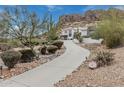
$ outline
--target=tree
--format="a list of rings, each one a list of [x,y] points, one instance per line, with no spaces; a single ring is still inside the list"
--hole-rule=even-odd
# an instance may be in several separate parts
[[[0,20],[0,42],[4,42],[8,40],[7,39],[8,35],[5,34],[6,29],[6,25],[3,24],[5,23],[2,19],[1,17]],[[0,14],[1,16],[1,12]]]
[[[52,15],[49,15],[48,18],[47,24],[47,28],[48,34],[47,32],[48,41],[53,41],[58,39],[59,37],[59,36],[61,29],[61,24],[59,22],[57,23],[54,22],[52,18]]]
[[[36,36],[43,31],[43,29],[45,26],[46,19],[45,17],[42,21],[35,12],[33,12],[27,11],[29,10],[25,7],[17,6],[13,6],[15,7],[7,7],[1,16],[3,21],[4,21],[3,26],[4,24],[6,28],[6,32],[5,30],[6,34],[8,34],[10,39],[10,37],[11,37],[19,40],[23,45],[29,47],[32,51],[34,47],[34,45],[32,39]]]
[[[83,37],[81,35],[81,31],[80,33],[78,28],[77,30],[78,31],[74,33],[74,38],[75,38],[81,43],[83,41]]]

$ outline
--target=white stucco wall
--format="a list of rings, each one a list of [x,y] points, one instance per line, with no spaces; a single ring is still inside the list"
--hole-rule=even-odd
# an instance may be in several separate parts
[[[87,34],[88,36],[87,31],[82,31],[81,34],[81,36],[87,36]]]
[[[68,28],[63,29],[61,35],[67,35],[68,37],[68,39],[73,39],[74,33],[78,31],[81,32],[81,36],[87,36],[88,32],[87,34],[87,27],[83,27],[75,28],[70,27]],[[71,32],[71,36],[69,36],[70,30]]]

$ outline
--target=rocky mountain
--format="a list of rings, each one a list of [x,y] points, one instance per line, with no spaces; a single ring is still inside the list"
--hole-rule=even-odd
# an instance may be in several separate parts
[[[99,21],[99,15],[92,12],[93,11],[89,11],[85,13],[85,15],[76,14],[64,15],[60,17],[60,22],[63,24],[71,22],[75,22],[88,21],[88,22],[95,21]]]
[[[64,15],[59,18],[61,20],[58,20],[62,23],[60,24],[65,24],[70,23],[77,22],[92,23],[93,22],[102,20],[104,17],[108,17],[110,12],[111,12],[111,9],[107,9],[109,10],[90,10],[81,15],[82,14],[76,14]],[[117,11],[117,15],[124,18],[124,11],[116,9],[113,10],[116,11]]]

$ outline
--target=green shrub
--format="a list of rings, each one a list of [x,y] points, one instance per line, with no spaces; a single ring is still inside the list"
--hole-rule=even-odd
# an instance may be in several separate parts
[[[79,42],[82,43],[83,41],[83,37],[82,36],[78,38]]]
[[[95,31],[94,33],[90,34],[90,37],[93,39],[97,39],[97,40],[101,38],[101,36],[100,31]]]
[[[62,46],[63,44],[63,41],[55,41],[51,44],[57,46],[59,50]]]
[[[123,35],[124,35],[124,31],[121,29],[117,29],[116,27],[113,31],[113,27],[111,26],[112,24],[113,23],[109,22],[104,21],[104,23],[100,25],[99,26],[97,29],[97,30],[93,35],[92,37],[97,39],[102,38],[104,39],[104,44],[109,48],[113,48],[118,46],[122,44],[124,40]],[[122,28],[120,27],[118,26],[118,28]]]
[[[44,55],[46,54],[47,48],[44,44],[40,49],[40,53]]]
[[[2,59],[5,65],[10,69],[12,68],[17,64],[21,57],[21,53],[20,52],[12,51],[6,51],[2,53],[1,56]]]
[[[105,36],[107,37],[103,40],[106,41],[103,43],[105,43],[107,47],[111,48],[116,47],[122,44],[123,40],[123,37],[121,33],[117,32],[114,32]]]
[[[98,52],[97,53],[95,59],[96,63],[97,61],[98,66],[110,65],[113,60],[113,53],[111,53],[107,51],[100,51]]]
[[[74,33],[74,38],[75,38],[81,43],[83,41],[83,37],[81,36],[81,32],[78,31]]]
[[[10,46],[6,44],[0,44],[0,50],[2,51],[6,51],[12,48],[10,47],[12,46]]]
[[[8,39],[0,38],[0,43],[7,43],[8,41]]]
[[[26,42],[22,45],[30,47],[32,46],[32,47],[40,44],[38,43],[40,42],[34,41],[30,41],[32,42]]]
[[[88,36],[83,36],[83,38],[89,38],[91,36],[86,35]]]
[[[81,32],[79,32],[79,29],[78,31],[74,33],[74,38],[79,39],[81,36]]]
[[[28,62],[32,61],[32,60],[35,56],[35,52],[30,49],[26,49],[18,51],[22,54],[21,58],[21,62]]]
[[[31,41],[32,45],[39,45],[39,42],[37,41],[33,41],[32,43]]]
[[[122,20],[118,14],[119,13],[115,10],[110,10],[109,18],[106,18],[101,21],[97,26],[95,33],[92,34],[92,37],[95,38],[100,39],[98,38],[103,38],[104,40],[104,45],[105,43],[107,47],[110,48],[116,47],[122,44],[124,40],[124,20]]]
[[[10,40],[9,39],[8,44],[15,48],[18,47],[22,46],[21,45],[21,43],[17,40]]]
[[[51,45],[50,44],[47,48],[47,50],[51,55],[53,53],[54,54],[57,50],[58,49],[57,46]]]

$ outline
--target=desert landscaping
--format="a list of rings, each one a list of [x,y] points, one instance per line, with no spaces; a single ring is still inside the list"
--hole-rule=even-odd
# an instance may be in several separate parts
[[[1,55],[0,62],[0,78],[4,80],[23,73],[45,63],[49,62],[57,57],[61,55],[65,52],[66,48],[65,48],[63,43],[64,43],[58,36],[57,30],[58,32],[60,27],[55,25],[54,24],[50,15],[49,14],[47,19],[45,19],[39,20],[39,18],[36,13],[29,12],[26,8],[18,7],[18,6],[14,8],[12,8],[12,9],[8,7],[8,12],[7,10],[4,12],[0,14],[1,21],[2,21],[0,25],[1,29],[0,36],[0,57]],[[43,31],[41,30],[45,30],[49,32],[43,32]],[[35,33],[44,33],[42,34],[37,34]],[[13,15],[17,16],[16,17],[15,19]]]
[[[2,74],[0,75],[4,78],[1,78],[5,80],[12,77],[23,73],[34,68],[47,62],[49,62],[53,60],[55,58],[61,55],[65,52],[65,47],[63,46],[61,50],[57,50],[55,54],[53,54],[47,55],[49,54],[45,55],[40,55],[39,59],[38,60],[36,59],[32,60],[32,62],[27,62],[17,63],[14,68],[10,69],[12,70],[8,70],[8,69],[1,61],[1,63],[3,66],[3,68],[1,72]]]
[[[17,86],[36,87],[34,86],[40,87],[44,86],[53,87],[111,87],[124,86],[124,66],[123,62],[124,58],[124,22],[123,18],[124,14],[124,11],[116,8],[109,8],[106,10],[102,10],[98,9],[94,10],[89,10],[81,14],[71,14],[59,15],[57,21],[55,21],[54,16],[56,16],[49,13],[43,15],[39,15],[34,11],[29,11],[28,7],[23,7],[19,6],[9,7],[9,6],[2,11],[4,12],[0,12],[0,86]]]
[[[81,40],[80,40],[81,35],[78,31],[75,37],[78,40],[74,40],[75,43],[81,47],[86,49],[90,50],[90,55],[86,60],[86,61],[81,63],[83,64],[79,66],[76,70],[71,73],[73,74],[68,75],[62,80],[61,80],[53,85],[60,87],[111,87],[124,86],[123,75],[124,77],[123,70],[123,54],[124,46],[123,39],[124,41],[123,34],[123,20],[121,20],[121,16],[118,16],[122,13],[121,11],[119,15],[119,11],[115,9],[108,11],[110,17],[112,18],[106,17],[104,20],[100,21],[96,27],[96,31],[90,35],[90,38],[84,38]],[[93,12],[96,13],[96,11]],[[101,42],[101,43],[99,42],[100,40]],[[92,40],[93,39],[95,40]]]
[[[65,79],[60,81],[56,84],[55,85],[55,86],[62,87],[111,87],[124,86],[124,78],[123,80],[124,74],[123,75],[124,71],[123,73],[124,68],[123,64],[124,56],[123,58],[124,52],[124,47],[120,47],[115,49],[110,49],[110,50],[105,48],[105,46],[93,45],[89,45],[89,48],[87,44],[87,46],[81,45],[81,47],[87,47],[90,51],[91,49],[91,54],[88,60],[90,60],[90,59],[94,53],[95,52],[99,50],[99,49],[103,49],[111,51],[113,54],[114,52],[114,60],[111,65],[98,68],[99,69],[95,69],[93,70],[89,69],[88,65],[88,61],[86,61],[74,71],[73,71],[71,75],[67,75]]]

